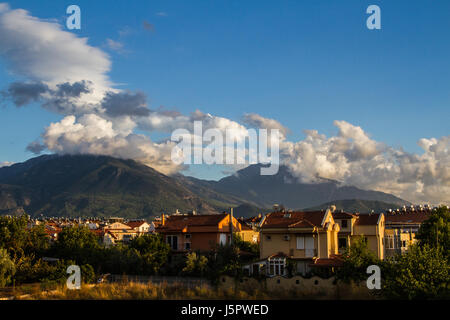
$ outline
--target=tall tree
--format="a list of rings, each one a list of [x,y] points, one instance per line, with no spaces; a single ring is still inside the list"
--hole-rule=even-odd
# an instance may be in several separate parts
[[[450,212],[449,208],[445,206],[441,206],[432,212],[431,216],[427,220],[423,222],[416,237],[419,241],[419,245],[423,246],[427,245],[431,247],[435,247],[443,251],[444,254],[450,259]]]

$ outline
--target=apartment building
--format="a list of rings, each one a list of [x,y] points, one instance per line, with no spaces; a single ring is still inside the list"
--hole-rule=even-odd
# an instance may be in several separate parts
[[[432,211],[431,207],[427,206],[408,207],[404,206],[403,208],[386,212],[385,245],[385,256],[389,257],[406,252],[409,246],[416,242],[415,238],[421,224],[430,217]]]

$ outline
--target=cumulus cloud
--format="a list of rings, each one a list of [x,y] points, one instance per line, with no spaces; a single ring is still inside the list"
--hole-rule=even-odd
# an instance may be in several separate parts
[[[147,104],[146,102],[147,98],[145,94],[141,92],[117,92],[119,93],[111,92],[107,92],[102,102],[102,107],[106,110],[106,114],[113,117],[126,115],[135,116],[147,116],[150,114],[150,110],[147,108]]]
[[[363,129],[344,121],[335,121],[334,124],[339,128],[338,135],[328,138],[314,130],[305,131],[306,139],[296,142],[283,141],[282,146],[283,161],[300,181],[309,183],[320,182],[329,179],[338,181],[345,185],[352,185],[367,189],[371,189],[395,194],[407,200],[414,201],[450,202],[450,136],[434,139],[422,139],[418,142],[425,152],[421,155],[415,154],[392,148],[371,139]]]
[[[175,164],[170,160],[170,156],[173,145],[172,142],[153,143],[149,137],[143,135],[130,133],[128,134],[115,130],[112,122],[93,114],[85,114],[77,119],[75,116],[67,116],[59,122],[50,124],[43,135],[43,141],[48,150],[58,153],[65,154],[88,154],[109,155],[121,158],[132,158],[139,161],[167,174],[174,173],[182,168]]]
[[[242,121],[252,127],[255,127],[263,129],[278,129],[283,136],[286,136],[289,132],[289,130],[279,122],[276,120],[268,118],[262,117],[261,115],[253,113],[249,113],[251,114],[245,114]]]
[[[35,82],[42,82],[52,87],[62,83],[68,82],[72,83],[88,79],[95,85],[95,89],[92,93],[91,100],[96,101],[103,96],[103,92],[110,87],[111,83],[106,74],[110,69],[111,63],[107,55],[97,48],[88,45],[87,38],[79,38],[73,33],[63,31],[61,25],[55,22],[39,19],[30,15],[27,11],[20,9],[11,10],[8,6],[2,5],[0,12],[0,54],[5,60],[9,69],[12,73]]]

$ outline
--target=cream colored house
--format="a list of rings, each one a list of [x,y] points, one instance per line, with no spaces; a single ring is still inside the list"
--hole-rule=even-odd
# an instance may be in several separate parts
[[[338,235],[338,250],[339,254],[343,254],[347,248],[361,237],[363,237],[367,240],[369,249],[373,251],[379,259],[384,259],[384,240],[385,218],[384,214],[352,214],[344,212],[333,211],[333,216],[335,220],[340,226],[340,231]]]
[[[287,263],[288,259],[294,262],[296,273],[306,274],[314,264],[333,267],[336,262],[334,257],[338,252],[337,241],[340,228],[338,224],[334,221],[331,210],[326,211],[308,212],[280,211],[267,214],[262,221],[260,227],[260,261],[249,266],[251,274],[264,269],[266,274],[270,276],[281,275],[287,275]]]

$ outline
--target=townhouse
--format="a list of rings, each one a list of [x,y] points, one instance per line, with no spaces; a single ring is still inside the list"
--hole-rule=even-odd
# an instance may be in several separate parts
[[[332,206],[325,211],[318,211],[304,212],[280,210],[267,214],[260,223],[260,260],[245,266],[244,270],[249,274],[265,274],[271,276],[287,274],[288,264],[294,273],[305,275],[310,272],[312,268],[333,269],[342,265],[342,261],[339,255],[343,252],[362,236],[367,241],[369,249],[373,251],[380,259],[384,259],[384,229],[385,223],[383,214],[373,214],[367,215],[336,212],[336,207]]]

